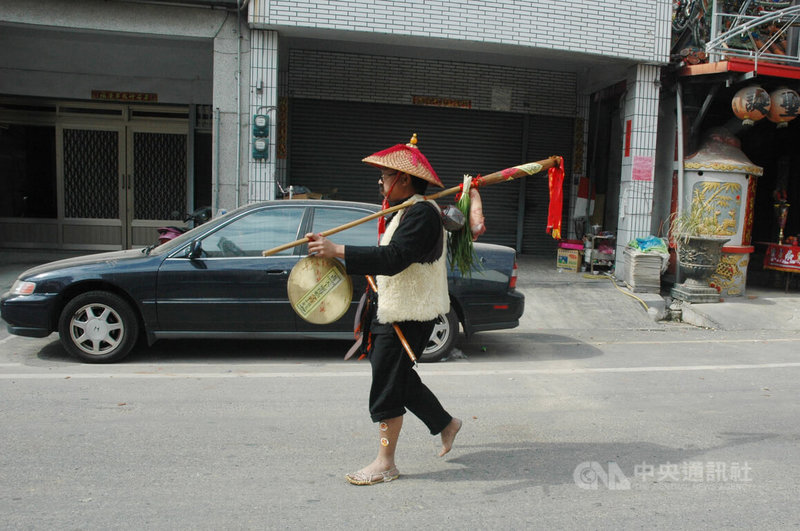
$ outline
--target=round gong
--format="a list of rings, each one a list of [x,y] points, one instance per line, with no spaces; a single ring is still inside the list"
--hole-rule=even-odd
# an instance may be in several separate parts
[[[351,279],[347,274],[342,263],[335,259],[322,258],[310,255],[300,260],[293,268],[289,276],[287,286],[288,296],[292,307],[301,318],[313,324],[328,324],[336,321],[346,313],[351,303],[353,289]]]

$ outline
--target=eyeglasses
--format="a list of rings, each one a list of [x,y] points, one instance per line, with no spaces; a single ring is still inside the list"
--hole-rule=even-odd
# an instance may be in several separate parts
[[[396,170],[391,170],[393,171],[382,171],[381,174],[379,181],[383,182],[387,179],[392,177],[396,177],[400,172]]]

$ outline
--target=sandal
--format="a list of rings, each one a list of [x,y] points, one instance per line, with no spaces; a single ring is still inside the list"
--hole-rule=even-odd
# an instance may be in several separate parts
[[[378,473],[368,474],[362,471],[359,471],[351,474],[347,474],[345,477],[348,482],[354,485],[372,485],[383,482],[388,482],[398,478],[400,474],[397,468],[393,467],[394,468]]]

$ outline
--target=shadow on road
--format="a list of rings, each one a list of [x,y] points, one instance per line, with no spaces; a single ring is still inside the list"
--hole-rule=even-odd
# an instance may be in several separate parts
[[[175,339],[159,341],[149,347],[141,342],[121,363],[223,363],[227,362],[244,363],[277,362],[328,362],[341,361],[353,342],[346,340],[250,340],[201,339]],[[485,333],[477,334],[468,340],[460,337],[448,362],[468,361],[479,362],[504,361],[532,362],[550,360],[565,360],[590,358],[603,354],[600,349],[570,337],[556,334],[516,333]],[[37,353],[39,360],[82,363],[67,353],[53,335],[54,340],[50,342]]]
[[[689,488],[699,484],[709,485],[707,464],[716,464],[717,460],[704,454],[776,438],[779,434],[741,433],[721,433],[725,440],[721,444],[706,448],[674,448],[646,442],[580,443],[502,443],[460,447],[460,451],[469,453],[447,460],[462,467],[418,474],[405,474],[406,478],[443,482],[464,481],[504,482],[502,487],[489,487],[483,494],[502,494],[527,488],[574,484],[589,489],[593,483],[600,489],[608,488],[599,476],[610,471],[609,462],[615,462],[633,488],[641,488],[644,484],[679,485]],[[722,478],[714,477],[713,488],[726,488],[734,481],[723,483]],[[739,461],[744,467],[746,458]],[[505,482],[518,480],[510,485]],[[731,462],[726,460],[725,464],[730,466]]]
[[[147,363],[225,363],[226,361],[239,363],[282,362],[328,362],[341,360],[352,342],[331,340],[322,341],[253,340],[196,339],[160,340],[149,347],[142,343],[136,346],[127,357],[118,363],[126,364]],[[81,361],[69,355],[56,339],[38,352],[38,357],[43,360],[80,363]]]
[[[585,359],[602,355],[602,351],[596,347],[574,338],[566,335],[548,333],[508,332],[506,333],[481,333],[473,336],[467,341],[462,337],[456,347],[462,351],[470,361],[480,362],[499,361],[524,361],[569,360]]]

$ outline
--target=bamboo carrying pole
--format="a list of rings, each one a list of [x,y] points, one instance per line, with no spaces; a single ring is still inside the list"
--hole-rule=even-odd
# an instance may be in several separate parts
[[[471,187],[478,188],[535,174],[559,165],[561,156],[552,156],[546,159],[509,168],[481,177],[472,179]],[[407,201],[402,203],[340,226],[330,229],[320,233],[324,238],[342,231],[411,206],[415,202]],[[306,237],[262,252],[262,256],[269,256],[290,248],[310,242]],[[424,197],[434,200],[444,196],[453,195],[461,191],[463,185],[458,185]]]

